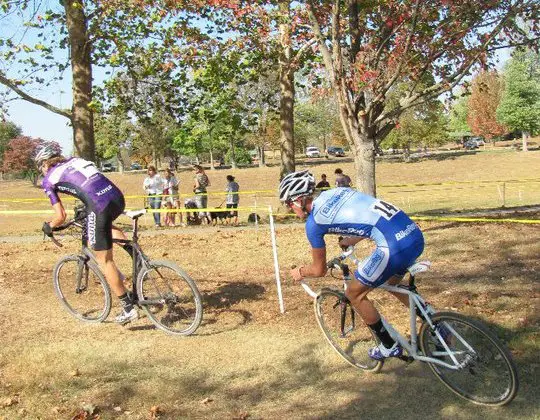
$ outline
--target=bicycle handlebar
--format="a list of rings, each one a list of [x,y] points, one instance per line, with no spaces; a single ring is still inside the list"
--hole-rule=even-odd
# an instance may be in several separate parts
[[[330,260],[326,263],[326,267],[329,269],[337,268],[343,271],[344,276],[347,277],[350,273],[348,265],[341,262],[353,255],[354,250],[354,246],[351,245],[338,256]],[[307,283],[305,280],[301,280],[300,283],[303,288],[308,295],[315,299],[318,295]],[[291,267],[295,269],[295,266]]]
[[[72,225],[76,225],[80,227],[82,227],[83,226],[78,224],[82,221],[78,220],[80,219],[75,218],[66,222],[59,226],[53,227],[51,231],[56,232],[64,230],[72,226]],[[52,234],[49,237],[54,244],[55,245],[60,248],[64,246],[54,237],[54,234]],[[44,237],[48,236],[44,234]]]

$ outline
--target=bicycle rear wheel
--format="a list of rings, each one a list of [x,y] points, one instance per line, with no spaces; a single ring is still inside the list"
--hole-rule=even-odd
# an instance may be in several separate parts
[[[85,322],[96,323],[104,321],[109,315],[111,308],[111,294],[110,289],[103,275],[97,266],[92,262],[86,260],[82,255],[70,255],[62,258],[56,265],[53,271],[53,282],[55,293],[66,310],[72,315],[78,319]]]
[[[188,335],[193,334],[200,324],[202,319],[202,301],[200,293],[194,281],[181,269],[173,263],[165,261],[150,261],[150,267],[139,274],[137,282],[137,288],[139,296],[139,304],[143,307],[151,321],[160,329],[168,333],[176,335]]]
[[[502,406],[512,401],[518,391],[518,380],[517,371],[510,354],[503,344],[481,323],[460,314],[448,312],[436,313],[432,318],[433,323],[439,330],[444,330],[443,337],[458,361],[463,367],[457,370],[448,369],[433,363],[428,363],[433,373],[450,389],[458,395],[476,404],[494,406]],[[420,330],[420,346],[425,355],[429,357],[435,357],[450,364],[454,363],[428,323],[424,322]]]
[[[368,350],[377,345],[377,341],[369,329],[355,312],[346,296],[340,291],[325,288],[321,290],[314,303],[316,319],[324,335],[334,350],[350,364],[357,368],[374,373],[379,371],[383,367],[383,362],[371,359],[368,355]]]

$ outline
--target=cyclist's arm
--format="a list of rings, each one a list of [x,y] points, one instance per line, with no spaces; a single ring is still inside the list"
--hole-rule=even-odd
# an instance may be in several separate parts
[[[312,248],[312,262],[310,265],[302,266],[295,268],[291,271],[291,275],[294,280],[298,281],[306,277],[321,277],[325,276],[327,270],[326,263],[326,248]]]
[[[342,247],[347,247],[353,245],[353,246],[357,244],[359,242],[367,238],[363,237],[356,237],[350,236],[348,237],[344,237],[340,240],[339,241],[339,245]]]
[[[51,229],[52,228],[59,226],[63,224],[66,218],[66,213],[61,201],[58,202],[52,205],[52,207],[55,213],[53,218],[50,222]]]

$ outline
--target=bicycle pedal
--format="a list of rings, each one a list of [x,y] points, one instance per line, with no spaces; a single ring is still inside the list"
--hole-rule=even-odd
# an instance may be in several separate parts
[[[399,359],[408,364],[410,364],[415,360],[414,358],[410,356],[403,355],[399,357]]]

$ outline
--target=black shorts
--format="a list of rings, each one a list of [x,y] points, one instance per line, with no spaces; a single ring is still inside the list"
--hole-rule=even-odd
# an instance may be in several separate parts
[[[87,219],[87,227],[88,243],[91,248],[96,251],[110,250],[113,244],[112,229],[113,221],[122,214],[125,208],[124,196],[119,196],[110,202],[105,209],[100,212],[97,212],[93,209],[89,207]]]
[[[234,209],[238,208],[238,203],[233,203],[235,204],[226,204],[226,208],[229,209]],[[232,211],[228,214],[230,214],[230,217],[234,217],[238,216],[238,211]]]

